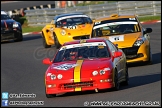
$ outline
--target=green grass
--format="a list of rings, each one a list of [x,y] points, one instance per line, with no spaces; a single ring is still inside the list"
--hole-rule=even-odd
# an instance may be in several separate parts
[[[22,29],[23,33],[34,32],[40,32],[41,31],[43,27],[41,26],[36,27],[34,26],[35,27],[28,26],[28,25],[27,21],[25,17],[21,17],[20,19],[15,19],[22,24],[22,27],[23,31]],[[139,19],[141,22],[146,21],[157,20],[161,20],[161,16],[149,16],[145,17],[139,17]]]
[[[28,23],[26,17],[21,17],[18,19],[14,19],[17,21],[21,23],[22,27],[22,31],[23,33],[34,32],[40,32],[43,28],[44,27],[38,26],[39,27],[33,26],[34,27],[28,26]]]
[[[27,26],[29,27],[23,27],[23,31],[22,29],[23,33],[34,32],[42,32],[40,31],[44,28],[40,26],[36,27],[31,27]]]
[[[161,20],[161,16],[150,16],[146,17],[139,17],[139,20],[142,21],[146,21],[157,20]]]

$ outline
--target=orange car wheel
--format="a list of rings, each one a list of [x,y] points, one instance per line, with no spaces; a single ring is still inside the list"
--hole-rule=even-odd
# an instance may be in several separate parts
[[[57,37],[55,33],[54,34],[54,40],[56,48],[58,49],[62,46],[61,45],[59,42]]]
[[[46,48],[50,48],[51,46],[52,45],[47,45],[46,40],[43,34],[42,33],[43,37],[42,35],[43,39],[43,47]]]

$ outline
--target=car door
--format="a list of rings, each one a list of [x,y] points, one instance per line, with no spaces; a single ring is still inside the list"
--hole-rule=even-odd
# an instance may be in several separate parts
[[[118,58],[121,58],[119,59],[120,67],[120,78],[123,79],[121,78],[125,77],[125,69],[124,71],[125,67],[126,59],[125,60],[124,54]],[[122,50],[117,48],[112,42],[110,42],[116,51],[119,51],[124,52]]]
[[[118,73],[118,78],[121,79],[121,78],[123,75],[122,76],[123,72],[123,69],[122,64],[123,66],[122,61],[122,57],[118,57],[114,59],[113,64],[115,66],[116,66]],[[107,40],[108,41],[106,41],[110,49],[110,53],[114,56],[114,52],[118,51],[118,49],[114,46],[115,45],[111,43],[113,42],[111,42]]]

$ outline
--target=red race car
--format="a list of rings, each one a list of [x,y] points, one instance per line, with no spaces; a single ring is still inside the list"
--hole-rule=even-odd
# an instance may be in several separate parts
[[[78,40],[66,43],[59,49],[52,60],[51,61],[48,57],[43,60],[43,64],[47,64],[50,65],[47,70],[45,74],[45,89],[46,97],[49,98],[56,96],[61,93],[74,92],[80,91],[95,90],[97,93],[99,89],[104,89],[113,88],[114,90],[118,90],[121,83],[128,85],[128,78],[129,80],[128,72],[128,68],[127,66],[125,54],[114,44],[108,40],[105,39],[93,38],[94,39]]]

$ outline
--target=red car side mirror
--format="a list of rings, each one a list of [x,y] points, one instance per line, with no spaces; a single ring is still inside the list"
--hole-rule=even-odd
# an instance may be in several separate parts
[[[114,52],[114,58],[122,56],[122,52],[118,51]]]
[[[43,58],[43,64],[51,65],[52,63],[50,59],[49,58],[45,58],[44,60]]]

